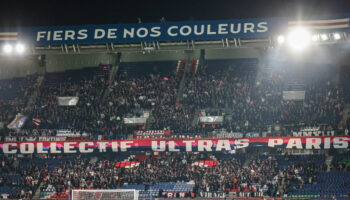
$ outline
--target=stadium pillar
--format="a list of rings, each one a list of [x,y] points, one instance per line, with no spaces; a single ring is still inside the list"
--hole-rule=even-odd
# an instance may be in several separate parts
[[[205,61],[205,49],[201,49],[200,52],[199,62],[198,65],[199,67],[202,66]]]
[[[185,53],[187,58],[186,60],[186,64],[184,70],[185,73],[184,74],[180,83],[180,86],[179,91],[177,97],[177,102],[179,102],[181,100],[184,86],[185,86],[186,81],[188,77],[189,71],[189,69],[192,63],[192,61],[194,58],[194,50],[184,50],[184,54]]]
[[[113,66],[109,76],[109,82],[112,82],[113,81],[116,74],[117,74],[121,58],[121,54],[122,56],[121,52],[119,52],[114,56],[116,56],[115,60],[115,64]]]
[[[115,64],[113,65],[109,75],[109,83],[111,84],[113,82],[116,75],[118,71],[121,58],[121,52],[119,52],[115,54],[116,58],[115,56]],[[106,99],[109,94],[109,90],[107,89],[105,89],[103,94],[102,101],[103,102],[105,102]]]
[[[46,55],[39,55],[37,58],[39,67],[38,74],[40,75],[44,75],[46,72]]]

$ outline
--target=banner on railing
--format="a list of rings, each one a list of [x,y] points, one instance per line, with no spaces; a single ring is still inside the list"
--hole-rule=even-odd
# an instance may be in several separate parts
[[[124,24],[91,25],[71,26],[30,27],[22,27],[19,29],[14,28],[7,30],[1,30],[0,34],[7,34],[2,38],[5,40],[23,40],[34,45],[51,45],[74,44],[95,44],[118,43],[133,43],[155,41],[175,41],[198,40],[211,40],[229,38],[262,38],[273,37],[285,32],[289,29],[301,26],[307,27],[308,29],[332,33],[339,29],[345,31],[349,29],[349,13],[343,15],[318,17],[316,20],[308,21],[292,18],[281,17],[277,18],[234,19],[226,20],[196,21],[171,22],[161,23],[146,23]]]
[[[135,125],[137,125],[146,124],[147,118],[143,117],[135,117],[133,118],[123,118],[124,122],[124,124]]]
[[[223,121],[224,117],[222,116],[204,116],[200,117],[200,122],[203,123],[212,124],[219,123],[223,123]]]
[[[22,128],[24,124],[27,119],[27,117],[20,113],[18,113],[15,117],[15,118],[10,124],[9,123],[7,127],[10,129],[18,131]]]
[[[134,138],[141,138],[152,137],[150,138],[154,137],[158,138],[160,136],[169,136],[171,132],[170,130],[148,130],[146,131],[140,130],[133,132]]]
[[[79,97],[71,96],[72,97],[66,96],[68,97],[57,97],[58,105],[61,106],[76,106],[79,100]]]
[[[305,99],[305,91],[283,91],[283,100],[292,100],[301,101]]]
[[[349,147],[350,136],[343,136],[335,137],[331,136],[329,137],[277,137],[255,138],[227,139],[178,139],[150,140],[146,139],[140,140],[113,140],[91,141],[47,141],[39,142],[0,142],[0,148],[2,153],[7,154],[13,154],[20,153],[24,154],[41,153],[51,153],[55,154],[66,153],[77,153],[108,152],[144,151],[152,151],[157,152],[172,151],[170,152],[186,151],[190,152],[195,151],[201,152],[206,151],[210,152],[215,151],[230,151],[243,148],[252,147],[256,148],[261,147],[281,148],[292,149],[348,149]]]

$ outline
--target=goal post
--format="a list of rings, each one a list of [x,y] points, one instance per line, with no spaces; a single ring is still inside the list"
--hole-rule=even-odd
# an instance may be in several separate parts
[[[101,190],[74,190],[73,188],[72,192],[72,196],[71,200],[138,200],[138,191],[133,189],[121,189]]]

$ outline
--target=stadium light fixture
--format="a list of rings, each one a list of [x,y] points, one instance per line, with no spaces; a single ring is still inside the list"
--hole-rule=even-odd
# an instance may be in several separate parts
[[[291,31],[288,36],[288,42],[291,47],[295,50],[302,50],[309,46],[311,40],[311,36],[309,32],[309,31],[300,27]]]
[[[329,39],[327,34],[321,34],[321,37],[322,41],[325,41]]]
[[[285,41],[285,37],[283,35],[279,35],[281,36],[278,36],[277,40],[279,44],[283,44]]]
[[[17,44],[16,45],[16,52],[20,54],[22,54],[25,50],[25,46],[23,44],[19,43]]]
[[[319,39],[319,35],[315,34],[317,35],[313,35],[311,38],[311,39],[313,42],[317,42]]]
[[[7,54],[8,54],[12,53],[13,49],[12,45],[9,44],[5,44],[3,47],[3,52]]]
[[[340,40],[341,39],[341,35],[338,33],[334,33],[333,36],[335,40]]]

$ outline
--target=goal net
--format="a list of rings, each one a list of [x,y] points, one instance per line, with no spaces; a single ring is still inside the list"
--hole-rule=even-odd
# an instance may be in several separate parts
[[[138,198],[138,192],[137,190],[129,189],[116,189],[112,190],[72,190],[72,200],[137,200]]]

